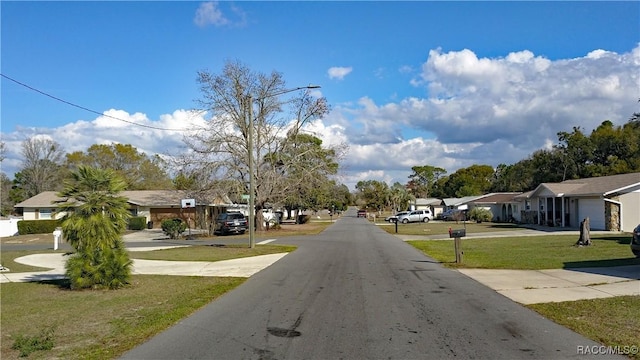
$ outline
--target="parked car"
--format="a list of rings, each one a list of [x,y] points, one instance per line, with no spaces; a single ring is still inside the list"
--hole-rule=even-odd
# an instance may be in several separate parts
[[[248,227],[247,224],[247,220],[243,214],[239,212],[226,212],[222,213],[216,218],[214,230],[214,234],[218,234],[225,235],[230,233],[243,234],[247,231]]]
[[[440,214],[439,217],[442,220],[446,221],[461,220],[465,219],[466,215],[465,211],[464,210],[456,209],[449,209]]]
[[[394,215],[392,215],[390,216],[385,218],[385,221],[392,223],[397,221],[398,217],[402,215],[404,215],[409,213],[409,211],[400,211],[402,212],[398,212]]]
[[[361,217],[366,218],[367,216],[367,211],[365,210],[358,210],[357,215],[357,217]]]
[[[633,230],[631,242],[630,248],[631,246],[631,250],[636,257],[640,257],[640,224]]]
[[[411,222],[428,222],[434,217],[429,209],[425,210],[416,210],[412,211],[407,214],[404,214],[398,217],[398,221],[405,224]]]

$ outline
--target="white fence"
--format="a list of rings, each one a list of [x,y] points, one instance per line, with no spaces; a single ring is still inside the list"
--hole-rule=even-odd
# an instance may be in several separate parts
[[[11,219],[0,220],[0,236],[3,237],[14,236],[18,234],[18,224],[17,226],[18,221],[23,220],[20,218],[9,218]]]

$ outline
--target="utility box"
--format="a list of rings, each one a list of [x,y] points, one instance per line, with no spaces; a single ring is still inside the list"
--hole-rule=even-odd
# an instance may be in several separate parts
[[[458,238],[465,237],[466,235],[466,229],[456,229],[450,231],[450,238]]]

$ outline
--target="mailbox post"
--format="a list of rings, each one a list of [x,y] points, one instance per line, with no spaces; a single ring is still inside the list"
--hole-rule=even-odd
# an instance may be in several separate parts
[[[54,241],[54,250],[58,250],[59,243],[62,235],[62,228],[60,227],[55,227],[57,228],[53,231]]]
[[[454,243],[456,262],[458,264],[462,263],[463,252],[461,246],[461,238],[465,236],[466,236],[466,229],[458,229],[452,230],[450,227],[449,232],[450,238],[454,238]]]

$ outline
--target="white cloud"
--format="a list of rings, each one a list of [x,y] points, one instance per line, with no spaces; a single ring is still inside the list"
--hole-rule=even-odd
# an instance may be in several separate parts
[[[450,173],[473,164],[487,164],[495,166],[501,163],[512,164],[529,156],[537,149],[549,147],[558,142],[557,131],[570,131],[575,126],[580,126],[587,134],[606,119],[618,125],[625,124],[633,112],[637,112],[637,90],[640,86],[640,45],[630,52],[622,54],[601,50],[594,51],[581,58],[553,60],[538,56],[527,50],[508,54],[503,58],[479,58],[470,49],[445,53],[438,50],[431,51],[419,77],[413,79],[412,83],[426,88],[429,95],[425,98],[406,98],[396,102],[378,104],[370,98],[361,98],[355,106],[338,106],[322,121],[325,127],[342,124],[340,138],[352,145],[343,162],[347,184],[351,187],[365,174],[373,176],[382,170],[384,174],[375,179],[384,180],[390,173],[395,181],[405,182],[411,166],[428,164],[445,168]]]
[[[65,152],[86,151],[92,144],[109,144],[114,143],[131,144],[139,150],[150,155],[158,154],[171,156],[184,153],[185,147],[182,136],[189,136],[193,130],[204,127],[206,123],[202,113],[197,113],[187,110],[177,110],[170,114],[161,115],[159,120],[152,121],[144,114],[140,113],[130,114],[122,110],[111,109],[91,121],[79,120],[57,128],[18,128],[15,132],[2,134],[2,141],[6,143],[6,158],[2,163],[2,171],[11,177],[19,170],[22,157],[20,152],[22,142],[31,137],[48,137],[62,145]],[[120,121],[113,118],[121,119],[126,121]]]
[[[497,58],[481,58],[470,50],[444,52],[433,49],[425,63],[412,66],[421,70],[407,86],[421,86],[428,92],[426,97],[410,97],[380,104],[364,95],[352,103],[336,104],[328,115],[307,125],[305,130],[319,137],[328,145],[349,144],[349,149],[341,160],[341,181],[353,189],[357,181],[370,179],[406,183],[411,166],[427,164],[444,168],[450,173],[473,164],[512,164],[529,156],[537,149],[548,148],[557,143],[557,131],[570,131],[576,125],[588,133],[606,119],[622,126],[638,108],[638,90],[640,86],[640,45],[629,52],[620,54],[603,50],[595,50],[580,58],[551,60],[527,50],[509,53]],[[170,129],[193,128],[206,125],[203,116],[182,109],[150,120],[145,114],[112,109],[90,121],[79,120],[55,129],[21,128],[14,132],[1,134],[6,146],[6,158],[2,164],[4,172],[10,175],[19,168],[21,142],[31,136],[38,134],[49,136],[63,145],[66,151],[84,151],[92,144],[113,142],[128,143],[147,153],[174,154],[184,152],[183,131],[146,128],[141,125]],[[329,70],[329,77],[343,79],[353,68],[340,67]],[[117,121],[105,115],[123,119],[139,125]]]
[[[353,68],[351,67],[333,67],[329,68],[328,73],[330,79],[334,79],[343,80],[345,76],[352,72]]]
[[[201,3],[196,12],[194,20],[195,24],[200,27],[205,27],[209,25],[220,26],[224,26],[229,24],[231,22],[224,15],[217,5],[219,5],[217,1],[212,2],[207,2]]]
[[[408,65],[403,65],[398,69],[399,73],[404,74],[409,74],[414,72],[414,70],[412,66]]]

